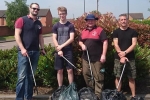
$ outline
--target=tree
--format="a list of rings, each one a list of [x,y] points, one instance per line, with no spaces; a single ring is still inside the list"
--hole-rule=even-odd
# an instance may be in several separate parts
[[[98,11],[96,10],[92,10],[94,11],[90,12],[96,14],[100,15],[102,14]]]
[[[54,25],[55,23],[59,22],[60,19],[59,18],[55,18],[55,16],[52,20],[52,24]]]
[[[28,6],[26,4],[26,0],[15,0],[15,1],[8,3],[10,2],[5,1],[6,7],[7,5],[6,18],[7,26],[12,29],[14,29],[14,24],[16,20],[16,19],[20,17],[28,14]]]

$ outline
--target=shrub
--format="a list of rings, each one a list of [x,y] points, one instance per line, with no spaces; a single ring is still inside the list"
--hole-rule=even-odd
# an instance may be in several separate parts
[[[16,74],[17,59],[17,50],[15,47],[9,50],[5,50],[5,51],[0,50],[0,56],[1,54],[0,59],[0,70],[1,68],[0,73],[0,87],[2,88],[13,89],[15,88],[17,77],[16,79],[17,73]]]
[[[143,21],[136,20],[132,20],[132,22],[139,24],[141,24],[150,25],[150,20],[141,20]]]

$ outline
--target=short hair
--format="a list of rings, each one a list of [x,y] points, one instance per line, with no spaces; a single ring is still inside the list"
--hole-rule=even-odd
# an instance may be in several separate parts
[[[30,4],[30,8],[31,8],[33,4],[35,4],[39,6],[39,4],[38,3],[32,3]]]
[[[62,6],[60,7],[58,7],[57,10],[60,11],[64,11],[67,15],[67,8]]]
[[[120,14],[119,17],[123,16],[126,17],[127,17],[127,14]]]

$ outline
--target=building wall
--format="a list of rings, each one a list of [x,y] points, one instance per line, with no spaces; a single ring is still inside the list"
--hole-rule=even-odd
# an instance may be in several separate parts
[[[40,17],[39,19],[44,27],[45,25],[46,27],[46,17]]]
[[[133,19],[129,14],[129,20],[133,20]]]
[[[43,26],[42,33],[43,34],[51,33],[52,31],[52,27],[47,27]]]
[[[6,26],[0,26],[0,36],[13,36],[14,34],[14,30],[12,30]],[[51,33],[52,29],[52,27],[47,27],[43,26],[42,29],[42,34],[44,34]]]
[[[52,27],[52,15],[50,11],[51,10],[49,10],[46,16],[46,26],[48,27]]]
[[[6,22],[5,18],[0,18],[0,26],[6,26]]]
[[[0,26],[3,26],[4,24],[4,18],[0,18]]]
[[[0,36],[10,36],[14,35],[14,30],[12,30],[6,26],[0,26]]]

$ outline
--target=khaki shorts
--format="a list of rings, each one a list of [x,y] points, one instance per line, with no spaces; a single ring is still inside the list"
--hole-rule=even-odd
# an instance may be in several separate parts
[[[131,78],[135,79],[136,77],[136,73],[135,60],[130,60],[130,62],[127,62],[125,67],[124,74],[125,74],[129,77],[127,78]],[[114,64],[114,73],[116,77],[120,77],[121,75],[121,74],[124,64],[121,64],[120,61],[121,60],[115,59]]]

